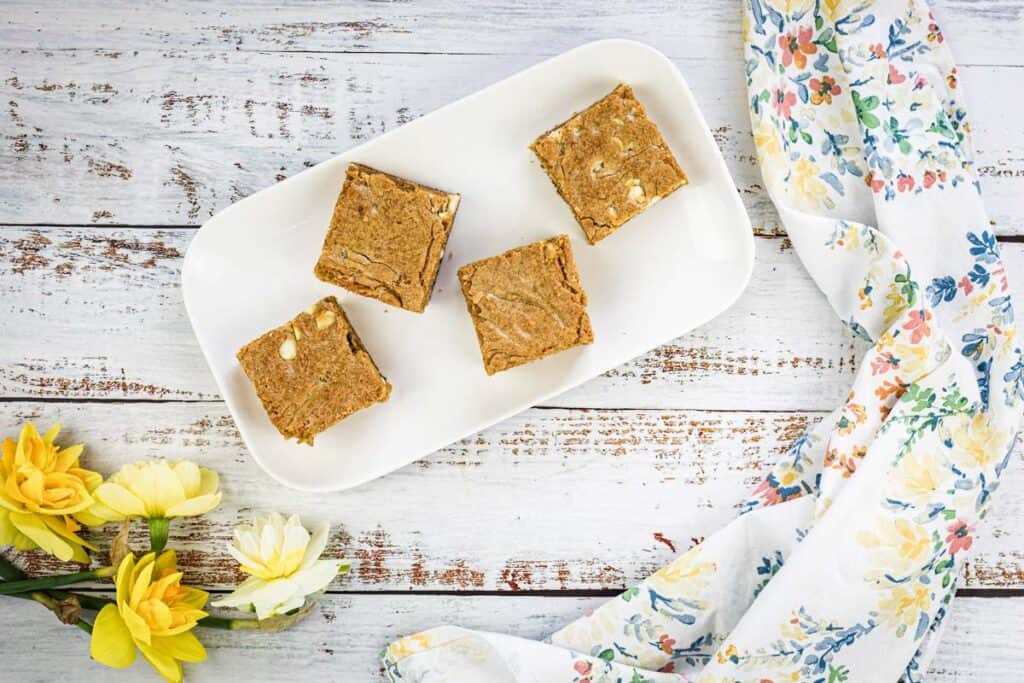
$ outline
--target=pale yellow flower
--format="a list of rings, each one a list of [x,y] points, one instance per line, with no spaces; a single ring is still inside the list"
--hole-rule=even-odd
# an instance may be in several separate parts
[[[1009,445],[1007,436],[997,429],[986,413],[979,413],[973,417],[965,415],[957,415],[951,421],[951,431],[955,448],[951,449],[954,461],[963,468],[972,469],[978,468],[985,469],[991,468],[1005,457]]]
[[[913,381],[920,378],[927,371],[928,349],[923,345],[901,344],[895,344],[892,351],[893,356],[899,359],[899,371],[902,377],[906,380]]]
[[[230,554],[240,563],[242,571],[250,575],[234,592],[213,604],[218,607],[223,606],[254,610],[260,620],[302,607],[308,596],[325,590],[336,575],[349,571],[350,563],[346,560],[323,560],[319,559],[327,544],[329,527],[326,523],[319,525],[311,536],[296,515],[286,520],[276,512],[266,516],[256,518],[252,524],[239,524],[234,531],[234,543],[227,546]]]
[[[819,177],[820,169],[817,165],[806,158],[802,157],[793,165],[790,188],[798,204],[805,206],[816,207],[820,204],[822,199],[827,195],[828,187]]]
[[[429,632],[424,632],[401,638],[393,642],[387,647],[386,656],[393,661],[397,662],[409,656],[419,652],[431,649],[434,645],[433,638]]]
[[[90,653],[93,659],[112,668],[125,668],[135,662],[136,648],[167,682],[180,683],[183,678],[181,662],[198,662],[206,659],[206,650],[191,631],[206,614],[203,610],[209,595],[203,591],[181,585],[182,573],[178,571],[174,551],[166,551],[158,556],[151,552],[137,561],[133,554],[126,555],[118,567],[116,579],[116,604],[107,604],[99,613],[93,626]]]
[[[875,576],[889,575],[894,576],[904,575],[922,566],[927,562],[932,546],[932,538],[925,527],[900,517],[879,516],[876,521],[874,531],[862,530],[857,533],[856,539],[861,546],[868,548]]]
[[[119,521],[127,518],[164,519],[202,515],[219,505],[222,495],[219,491],[219,478],[215,472],[186,461],[172,463],[162,460],[125,464],[119,471],[96,489],[95,496],[98,502],[89,512],[106,521]]]
[[[936,493],[945,488],[950,473],[934,454],[909,452],[901,460],[888,484],[890,497],[916,505],[922,506],[935,499]]]
[[[892,627],[913,627],[919,622],[920,613],[929,610],[931,606],[931,599],[930,592],[927,587],[921,584],[907,585],[898,584],[890,586],[879,599],[878,608],[882,623]]]
[[[95,472],[79,467],[79,458],[84,446],[77,445],[61,449],[53,443],[61,427],[57,425],[41,436],[31,423],[23,427],[17,442],[10,438],[4,439],[0,464],[0,546],[11,545],[20,550],[40,548],[61,560],[85,563],[89,561],[84,548],[96,549],[75,534],[81,529],[79,522],[93,524],[85,511],[95,502],[92,493],[101,483],[102,477]]]
[[[753,132],[754,141],[762,169],[766,176],[766,180],[769,186],[774,186],[783,176],[786,167],[779,133],[775,125],[766,120],[762,120],[758,126]]]
[[[692,599],[697,598],[706,586],[709,578],[715,572],[715,566],[713,562],[701,561],[701,554],[702,546],[697,546],[684,554],[649,577],[648,582],[659,592]]]

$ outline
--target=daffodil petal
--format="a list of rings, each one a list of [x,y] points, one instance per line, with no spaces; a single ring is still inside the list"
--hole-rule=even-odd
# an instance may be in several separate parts
[[[306,569],[312,566],[319,558],[326,547],[329,536],[329,523],[322,522],[316,526],[306,549],[304,560],[301,568]]]
[[[185,497],[192,497],[196,495],[200,486],[201,478],[200,468],[194,463],[187,461],[179,461],[171,466],[172,471],[180,483],[183,492]]]
[[[200,482],[198,490],[192,495],[208,495],[216,493],[219,488],[219,476],[217,472],[206,468],[200,468]]]
[[[207,657],[207,653],[203,645],[193,633],[190,631],[172,636],[160,637],[153,637],[152,648],[160,653],[170,656],[175,659],[191,663],[204,661]]]
[[[161,653],[150,646],[139,643],[138,646],[144,657],[163,678],[170,683],[182,683],[183,679],[183,671],[180,662],[168,655]]]
[[[9,516],[10,522],[19,532],[33,541],[38,547],[55,556],[62,561],[71,561],[75,556],[75,547],[53,532],[49,528],[39,517],[30,514],[11,512]]]
[[[130,632],[133,639],[140,647],[144,644],[150,644],[152,637],[152,632],[147,622],[127,604],[119,604],[121,616]]]
[[[221,501],[221,494],[217,493],[186,499],[180,502],[167,508],[165,513],[167,517],[179,517],[196,516],[204,514],[219,505]]]
[[[260,588],[252,593],[251,598],[253,606],[259,619],[264,619],[278,613],[278,606],[292,598],[299,589],[297,585],[289,579],[278,579],[266,583]]]
[[[297,572],[291,577],[299,586],[301,591],[307,595],[325,590],[337,575],[342,562],[337,560],[323,560],[316,563],[310,568]]]
[[[153,502],[148,510],[152,516],[168,516],[168,510],[186,500],[186,494],[181,482],[175,474],[169,463],[162,461],[147,470],[153,477],[152,485],[153,487],[151,496],[147,496],[145,500]]]
[[[126,487],[118,483],[108,481],[100,485],[94,492],[94,497],[104,505],[118,514],[121,519],[132,516],[141,517],[146,517],[146,507],[142,500]]]
[[[93,659],[107,666],[120,669],[130,666],[136,658],[136,649],[134,641],[128,628],[114,604],[106,604],[98,614],[93,625],[93,630],[90,643],[90,654]]]

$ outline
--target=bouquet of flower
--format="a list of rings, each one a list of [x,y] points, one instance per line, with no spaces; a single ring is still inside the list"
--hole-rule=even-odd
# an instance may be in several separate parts
[[[287,519],[276,513],[256,517],[251,524],[239,524],[227,549],[249,576],[234,592],[211,604],[255,613],[255,618],[226,618],[210,616],[205,610],[210,595],[199,589],[183,585],[174,550],[165,550],[172,519],[204,515],[218,506],[222,500],[217,473],[190,462],[146,461],[126,465],[108,479],[79,465],[83,445],[60,448],[54,443],[61,427],[57,425],[41,436],[32,424],[25,425],[18,439],[4,439],[0,461],[0,547],[43,551],[63,560],[91,564],[90,552],[99,549],[78,534],[82,529],[119,521],[123,528],[113,538],[105,566],[71,574],[30,578],[4,557],[0,557],[0,595],[33,600],[53,611],[63,623],[74,625],[91,635],[90,653],[94,660],[116,669],[132,665],[138,652],[169,682],[183,681],[182,662],[201,662],[207,651],[193,631],[197,626],[236,630],[279,631],[299,622],[316,607],[310,596],[325,590],[334,577],[350,569],[348,561],[320,559],[328,539],[329,526],[321,523],[311,534],[295,515]],[[131,519],[146,519],[149,529],[150,551],[138,558],[128,546],[128,530]],[[111,599],[59,590],[73,584],[107,578],[114,579],[115,598]],[[85,613],[96,612],[91,622]]]

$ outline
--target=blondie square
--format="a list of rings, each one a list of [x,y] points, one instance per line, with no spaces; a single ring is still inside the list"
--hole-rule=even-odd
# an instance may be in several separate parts
[[[649,120],[644,109],[628,85],[619,84],[610,94],[538,138],[531,146],[557,190],[573,212],[591,245],[606,237],[649,206],[687,183],[688,179],[676,161],[655,124]]]
[[[336,203],[329,229],[314,271],[318,278],[364,296],[372,297],[388,304],[416,312],[423,312],[429,301],[461,196],[414,183],[353,162],[348,168],[344,185]]]
[[[529,244],[464,266],[457,271],[461,286],[477,335],[485,370],[489,376],[578,345],[592,343],[594,336],[586,308],[587,297],[580,283],[567,235]]]
[[[316,434],[357,411],[388,399],[391,387],[378,369],[334,297],[327,297],[314,304],[288,323],[268,332],[245,346],[237,354],[237,358],[256,391],[270,420],[285,438],[297,438],[299,442],[311,445]]]

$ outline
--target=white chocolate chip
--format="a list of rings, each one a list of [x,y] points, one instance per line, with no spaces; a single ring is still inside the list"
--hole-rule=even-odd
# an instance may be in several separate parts
[[[652,196],[648,202],[648,206],[654,205],[656,203],[661,200],[662,197],[659,195],[654,195],[656,196]]]
[[[294,335],[296,340],[300,340],[302,338],[300,330],[296,325],[292,325],[292,331]]]
[[[303,311],[307,314],[312,315],[316,312],[317,308],[317,304],[315,302]],[[344,253],[342,257],[344,258]]]
[[[318,313],[315,319],[318,330],[322,330],[333,325],[336,319],[336,315],[333,310],[325,309]]]
[[[609,206],[607,210],[609,217],[614,218],[612,219],[617,218],[617,212],[615,208],[611,206]]]
[[[634,185],[628,190],[627,201],[634,203],[638,203],[642,202],[645,194],[643,188],[639,185]]]
[[[596,177],[604,168],[604,161],[598,158],[592,165],[590,170],[592,176]]]
[[[282,343],[279,349],[279,354],[282,359],[290,361],[296,357],[297,353],[297,348],[296,341],[292,336],[288,336]]]
[[[620,153],[624,148],[624,144],[620,138],[613,136],[610,137],[610,141],[617,149]]]

